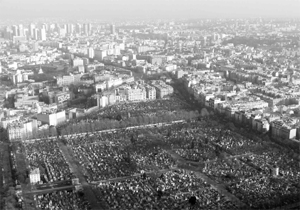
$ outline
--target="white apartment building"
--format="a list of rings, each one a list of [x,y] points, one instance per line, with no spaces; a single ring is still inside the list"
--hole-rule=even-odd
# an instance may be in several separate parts
[[[127,100],[130,101],[142,101],[147,99],[147,94],[145,88],[135,88],[133,89],[128,89],[126,90]]]

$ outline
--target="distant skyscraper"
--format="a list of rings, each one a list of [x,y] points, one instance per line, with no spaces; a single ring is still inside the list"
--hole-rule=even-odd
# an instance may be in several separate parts
[[[182,43],[180,42],[177,43],[177,47],[180,53],[181,51],[182,53]]]
[[[56,22],[54,29],[55,31],[59,33],[60,29],[59,23],[58,25]]]
[[[47,24],[43,24],[42,27],[43,30],[44,28],[46,32],[48,29],[48,25]]]
[[[34,24],[30,24],[29,27],[29,34],[32,39],[34,36],[34,31],[35,25]]]
[[[65,25],[64,23],[63,28],[66,32],[67,34],[67,28],[68,28],[66,23]]]
[[[4,32],[4,38],[7,39],[11,40],[13,36],[13,32],[10,27],[6,27],[5,31]]]
[[[62,28],[59,28],[59,34],[61,37],[65,37],[66,35],[66,29]]]
[[[203,38],[203,46],[207,46],[207,37],[205,35]]]
[[[19,36],[19,33],[18,26],[14,25],[12,26],[13,36]]]
[[[22,24],[21,24],[18,26],[19,36],[24,36],[24,29]]]
[[[67,34],[73,34],[74,29],[74,25],[72,24],[67,24]]]
[[[90,22],[88,25],[88,33],[91,34],[92,30],[92,24]]]
[[[34,52],[38,51],[39,47],[39,46],[38,42],[36,42],[32,44],[32,51]]]
[[[35,28],[34,27],[34,31],[33,38],[34,40],[38,40],[39,38],[39,29]]]
[[[24,36],[28,38],[30,37],[29,30],[30,29],[25,28],[24,31]]]
[[[81,24],[77,23],[76,26],[76,28],[75,29],[77,34],[81,34]]]
[[[45,41],[46,39],[46,29],[44,28],[43,27],[40,31],[40,37],[42,41]]]
[[[89,28],[88,24],[83,24],[83,33],[86,35],[90,34],[89,33]]]
[[[116,33],[115,29],[115,25],[112,24],[110,27],[110,30],[111,34],[115,34]]]
[[[94,58],[95,56],[94,49],[93,48],[89,48],[88,51],[88,57],[90,58]]]
[[[197,54],[198,52],[199,54],[199,47],[195,41],[194,45],[193,52]]]

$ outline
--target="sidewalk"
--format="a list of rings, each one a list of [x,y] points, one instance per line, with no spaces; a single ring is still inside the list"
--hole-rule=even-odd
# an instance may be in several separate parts
[[[59,140],[58,142],[59,146],[69,166],[79,180],[79,181],[81,184],[82,185],[85,196],[85,197],[89,202],[91,206],[92,210],[106,210],[106,208],[104,204],[103,204],[99,201],[98,200],[93,191],[91,186],[87,182],[82,172],[82,170],[80,166],[77,166],[77,164],[73,155],[74,154],[70,154],[70,152],[66,145],[62,144]]]

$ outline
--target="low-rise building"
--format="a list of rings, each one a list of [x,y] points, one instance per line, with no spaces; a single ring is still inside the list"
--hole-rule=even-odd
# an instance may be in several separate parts
[[[145,96],[147,95],[146,91],[144,87],[135,87],[137,88],[126,89],[127,100],[130,101],[142,101],[146,100],[147,97]]]
[[[153,87],[148,85],[147,87],[146,85],[146,90],[147,94],[146,95],[147,99],[151,100],[155,100],[156,98],[156,89]]]
[[[66,120],[66,115],[65,110],[61,111],[54,110],[47,112],[43,112],[39,114],[37,114],[37,120],[43,122],[41,123],[47,124],[51,126],[56,126],[61,123],[64,123]]]
[[[173,87],[169,85],[168,85],[162,81],[158,80],[154,80],[156,81],[152,81],[151,85],[156,89],[156,98],[163,98],[173,93],[174,91]]]
[[[77,74],[73,75],[68,75],[60,77],[57,78],[57,84],[60,86],[67,86],[72,84],[76,84],[80,83],[81,75],[82,74]]]
[[[10,141],[17,140],[23,140],[31,138],[34,132],[35,134],[36,130],[37,132],[38,126],[37,120],[33,119],[34,120],[24,120],[26,121],[21,120],[15,121],[8,124],[7,128],[9,139]]]
[[[41,180],[40,176],[40,172],[39,168],[34,168],[36,169],[31,170],[29,175],[30,181],[31,184],[35,184],[40,182]]]
[[[252,129],[261,133],[266,132],[268,132],[270,128],[270,124],[269,123],[266,119],[261,118],[259,119],[254,119],[252,122]]]
[[[292,125],[289,125],[284,122],[285,121],[280,120],[276,120],[271,123],[271,128],[272,134],[271,132],[272,137],[282,139],[291,139],[296,138],[296,134],[297,130],[296,128],[292,127]]]

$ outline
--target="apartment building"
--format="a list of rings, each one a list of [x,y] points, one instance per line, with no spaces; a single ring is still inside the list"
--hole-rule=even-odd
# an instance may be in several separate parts
[[[57,78],[57,82],[58,86],[67,86],[72,84],[76,84],[80,83],[81,75],[82,74],[77,74],[73,75],[69,75],[60,77]]]
[[[168,85],[162,81],[158,80],[156,80],[151,83],[151,84],[156,90],[156,98],[163,98],[173,93],[174,91],[173,87],[169,85]]]
[[[37,120],[33,119],[34,120],[24,120],[26,121],[21,120],[15,121],[8,124],[7,128],[9,139],[10,141],[17,140],[25,140],[26,138],[30,138],[34,132],[36,132],[38,128],[38,125]]]
[[[66,121],[66,114],[65,110],[62,111],[52,110],[51,111],[39,113],[36,117],[38,121],[40,121],[45,124],[47,124],[51,126],[57,126],[57,125]]]
[[[285,139],[291,139],[296,137],[296,135],[297,129],[291,125],[286,123],[282,120],[276,120],[271,123],[271,133],[272,137],[276,138]]]
[[[148,85],[144,88],[146,88],[147,95],[147,99],[150,100],[155,100],[156,98],[156,89],[153,87]]]
[[[135,88],[127,89],[126,90],[127,100],[130,101],[143,101],[147,99],[147,93],[145,88],[143,87],[133,87]]]

